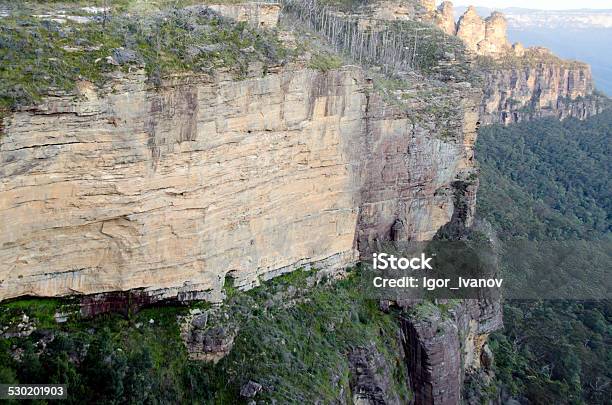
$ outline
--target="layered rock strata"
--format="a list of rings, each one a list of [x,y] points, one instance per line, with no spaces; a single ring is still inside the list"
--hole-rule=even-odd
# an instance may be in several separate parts
[[[486,351],[488,335],[502,326],[501,309],[498,302],[491,302],[484,300],[467,300],[448,310],[447,316],[437,311],[425,318],[411,317],[403,317],[401,321],[404,348],[411,386],[414,392],[416,404],[454,405],[461,402],[463,383],[465,375],[473,372],[481,367],[481,354]]]
[[[378,95],[373,94],[368,102],[367,118],[368,126],[366,142],[369,158],[363,163],[367,174],[362,192],[357,239],[359,251],[364,257],[380,248],[381,243],[389,241],[422,241],[431,240],[440,228],[451,220],[457,208],[454,199],[458,182],[469,177],[475,177],[475,165],[473,149],[476,138],[480,93],[477,89],[459,87],[451,97],[455,104],[455,111],[444,110],[450,115],[443,121],[435,113],[422,111],[412,115],[410,110],[393,109],[383,103]],[[465,220],[469,226],[475,201],[469,207],[470,214]],[[428,100],[434,104],[440,100]]]
[[[404,223],[398,239],[428,240],[453,214],[452,183],[472,166],[472,147],[475,136],[476,102],[463,112],[446,140],[436,135],[442,129],[430,122],[416,123],[409,112],[399,113],[369,94],[371,86],[357,67],[324,73],[301,68],[288,68],[263,76],[255,69],[247,80],[238,81],[226,76],[187,75],[169,80],[157,90],[149,87],[142,72],[122,75],[100,94],[82,82],[79,100],[69,97],[52,98],[38,107],[13,114],[0,141],[0,299],[23,295],[54,296],[140,289],[157,300],[170,297],[220,300],[225,277],[231,276],[239,288],[249,288],[272,276],[314,263],[321,268],[339,268],[357,260],[359,250],[366,252],[373,240],[390,239],[393,224]]]
[[[181,77],[157,90],[148,88],[142,74],[119,78],[105,97],[83,92],[84,100],[57,99],[35,109],[13,115],[1,143],[1,274],[0,297],[8,298],[25,294],[47,296],[80,294],[141,288],[174,297],[188,291],[219,293],[226,274],[231,273],[243,287],[257,283],[259,276],[316,262],[343,266],[356,258],[353,245],[356,211],[351,134],[360,132],[364,94],[351,73],[343,72],[323,77],[314,72],[305,70],[280,73],[243,81],[202,76]]]
[[[431,22],[447,34],[459,37],[478,63],[483,79],[484,96],[480,110],[482,124],[506,124],[544,117],[555,117],[559,119],[570,117],[584,119],[596,114],[609,107],[609,100],[595,94],[590,67],[584,63],[563,60],[553,55],[549,50],[540,47],[526,48],[520,43],[511,44],[507,36],[507,22],[502,13],[494,12],[484,20],[473,7],[469,7],[455,24],[453,4],[447,1],[441,3],[436,10],[431,1],[398,2],[388,1],[376,2],[366,7],[359,17],[365,20],[364,27],[381,27],[379,20],[415,20]]]
[[[583,63],[562,61],[543,49],[528,49],[523,60],[515,60],[515,63],[501,64],[493,64],[485,66],[484,83],[485,92],[481,108],[481,119],[484,124],[508,124],[543,117],[554,117],[560,119],[571,117],[585,119],[596,114],[609,107],[609,100],[594,93],[593,82],[590,66]]]
[[[257,27],[266,28],[273,28],[277,26],[278,21],[281,8],[280,3],[268,2],[249,2],[233,4],[224,4],[220,2],[219,4],[209,4],[208,7],[223,16],[238,21],[243,21]]]

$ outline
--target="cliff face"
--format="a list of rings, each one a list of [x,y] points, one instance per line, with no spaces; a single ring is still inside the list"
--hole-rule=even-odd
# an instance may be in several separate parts
[[[411,386],[414,391],[416,404],[429,404],[452,405],[461,403],[464,376],[479,369],[485,372],[490,372],[489,366],[483,358],[488,349],[486,345],[489,334],[503,326],[499,301],[491,302],[484,300],[467,300],[450,309],[447,317],[443,316],[438,310],[424,320],[413,317],[405,317],[401,319],[401,328],[403,336],[403,344],[409,372]]]
[[[357,231],[358,248],[364,256],[380,247],[377,243],[385,241],[418,241],[431,240],[439,229],[451,219],[457,208],[454,199],[457,183],[474,175],[475,165],[473,152],[478,118],[479,91],[462,88],[451,96],[458,107],[449,120],[442,123],[433,114],[401,112],[388,107],[375,94],[370,100],[368,111],[368,128],[366,142],[369,148],[369,157],[365,162],[364,168],[367,174],[362,193],[362,200]],[[469,225],[475,201],[464,221]],[[423,122],[414,121],[420,117]],[[446,139],[442,133],[448,134]]]
[[[415,123],[409,113],[399,114],[368,93],[370,85],[357,68],[323,73],[301,68],[280,70],[262,77],[256,69],[248,80],[192,75],[171,79],[159,89],[148,88],[141,74],[123,75],[100,95],[82,82],[79,102],[67,97],[57,97],[32,110],[18,112],[10,118],[0,145],[0,239],[0,299],[26,295],[52,296],[138,289],[157,298],[171,297],[219,299],[226,274],[234,278],[237,286],[247,289],[270,277],[311,263],[326,269],[349,265],[376,240],[389,240],[394,223],[405,224],[395,238],[421,240],[430,238],[453,214],[453,181],[471,169],[478,99],[466,105],[449,140],[440,139],[433,124]]]
[[[507,124],[542,117],[552,116],[562,119],[569,117],[584,119],[596,114],[609,106],[607,99],[595,94],[590,67],[584,63],[563,60],[555,56],[547,49],[538,47],[526,48],[520,43],[511,44],[507,36],[507,21],[503,14],[496,12],[483,19],[472,6],[455,22],[453,4],[446,0],[436,8],[434,2],[424,0],[400,1],[387,0],[368,3],[350,17],[359,19],[363,27],[383,29],[387,21],[419,21],[433,24],[447,34],[461,39],[469,55],[475,60],[482,78],[483,97],[480,109],[480,122],[484,124]]]
[[[520,43],[511,44],[507,37],[507,22],[502,13],[495,12],[485,19],[479,16],[474,7],[469,7],[456,24],[454,20],[453,5],[449,2],[443,2],[434,13],[425,16],[449,35],[455,35],[462,40],[468,50],[478,57],[483,75],[484,96],[481,108],[481,122],[485,124],[507,124],[541,117],[552,116],[562,119],[569,117],[584,119],[601,112],[607,105],[607,101],[601,97],[594,95],[593,81],[589,65],[577,62],[566,61],[556,57],[545,48],[526,48]]]
[[[208,7],[223,16],[238,21],[244,21],[254,26],[266,28],[272,28],[277,26],[280,12],[280,4],[253,2],[248,3],[232,4],[212,4]]]
[[[528,50],[525,59],[534,56],[533,62],[502,65],[494,65],[486,67],[484,78],[485,91],[481,109],[481,118],[483,123],[488,124],[496,123],[507,124],[540,117],[552,116],[561,119],[569,117],[584,119],[601,112],[606,106],[606,100],[593,94],[593,81],[590,67],[582,63],[561,61],[542,51]]]
[[[215,75],[187,74],[166,79],[157,89],[148,84],[144,72],[118,73],[107,87],[97,91],[87,82],[79,83],[78,94],[51,97],[38,106],[16,112],[4,121],[0,146],[0,300],[24,295],[51,296],[106,293],[124,306],[122,292],[136,290],[137,302],[149,303],[163,298],[222,300],[225,279],[230,276],[238,288],[247,289],[277,275],[310,265],[330,271],[345,267],[377,250],[383,241],[429,241],[447,223],[471,224],[478,184],[473,152],[479,122],[504,124],[545,115],[586,117],[598,111],[588,66],[565,62],[507,42],[503,17],[496,14],[485,20],[469,10],[456,26],[450,2],[436,9],[433,1],[379,3],[367,19],[413,19],[432,21],[449,35],[457,35],[472,52],[482,57],[484,94],[469,83],[438,74],[435,86],[419,74],[405,75],[410,87],[400,92],[401,107],[382,96],[361,68],[349,67],[321,72],[296,64],[264,71],[258,64],[252,65],[246,78],[240,80],[219,70]],[[479,367],[489,333],[502,325],[499,302],[466,301],[455,307],[449,317],[438,314],[423,320],[408,316],[402,320],[403,345],[411,384],[419,404],[458,404],[465,374]],[[367,393],[370,386],[388,387],[385,377],[378,380],[370,370],[379,368],[377,356],[365,348],[349,354],[355,369],[354,390]],[[214,6],[219,13],[260,26],[274,26],[278,18],[278,6]],[[230,350],[234,334],[209,337],[196,334],[194,341],[224,354]],[[114,306],[91,295],[83,300],[91,315]],[[393,402],[393,396],[379,397],[379,390],[367,396]]]
[[[273,271],[286,271],[306,263],[326,261],[341,266],[354,260],[353,238],[357,214],[356,194],[360,184],[356,181],[351,134],[361,132],[361,116],[365,97],[357,79],[347,72],[324,76],[306,70],[268,75],[262,79],[238,81],[193,76],[176,79],[158,91],[145,88],[144,77],[136,75],[120,79],[107,96],[98,98],[94,92],[85,92],[85,101],[54,100],[39,109],[14,115],[1,143],[2,177],[2,299],[27,294],[48,296],[145,288],[168,297],[196,291],[217,299],[226,274],[230,272],[243,287],[257,283],[258,277]]]

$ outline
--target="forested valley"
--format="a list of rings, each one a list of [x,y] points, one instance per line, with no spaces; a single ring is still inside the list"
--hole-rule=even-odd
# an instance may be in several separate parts
[[[494,126],[482,128],[476,148],[481,169],[477,211],[480,217],[490,222],[501,241],[527,240],[537,245],[552,242],[586,241],[592,250],[589,254],[599,256],[605,273],[610,271],[611,165],[612,113],[608,112],[584,121],[547,119],[504,127]],[[504,307],[504,330],[494,335],[491,344],[495,356],[496,378],[510,395],[536,403],[604,404],[612,401],[612,301],[597,300],[506,300]],[[543,248],[539,261],[553,260]],[[502,254],[502,266],[507,265]]]

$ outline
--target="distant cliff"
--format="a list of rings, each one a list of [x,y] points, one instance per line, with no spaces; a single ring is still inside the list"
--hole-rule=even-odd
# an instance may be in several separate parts
[[[565,61],[555,57],[544,49],[527,49],[522,58],[510,57],[506,60],[481,60],[481,68],[484,72],[484,96],[481,108],[481,121],[485,124],[496,123],[507,124],[537,118],[550,116],[562,119],[569,117],[584,119],[597,114],[609,106],[609,99],[594,92],[591,68],[585,63]]]
[[[384,22],[395,21],[419,21],[433,24],[450,36],[455,36],[461,40],[474,60],[481,75],[484,94],[480,110],[480,121],[484,124],[507,124],[540,117],[552,116],[561,119],[572,117],[583,119],[596,114],[609,107],[609,101],[595,92],[590,67],[584,63],[564,60],[553,55],[550,51],[540,47],[526,48],[520,43],[511,44],[507,36],[507,21],[503,14],[495,12],[485,19],[479,16],[474,7],[469,7],[459,19],[455,21],[453,3],[444,0],[437,8],[434,1],[424,0],[401,1],[393,0],[380,0],[366,3],[345,13],[352,18],[359,18],[362,26],[380,30],[384,29]]]
[[[485,19],[480,18],[474,7],[469,7],[455,24],[452,2],[444,2],[435,10],[429,10],[429,19],[446,32],[457,36],[463,41],[468,49],[477,55],[480,68],[483,73],[484,96],[481,109],[481,122],[485,124],[499,123],[506,124],[542,117],[551,116],[561,119],[572,117],[583,119],[596,114],[608,107],[609,103],[605,97],[595,94],[591,69],[587,64],[560,59],[544,48],[525,48],[520,42],[511,45],[507,37],[507,21],[501,13],[495,12]]]

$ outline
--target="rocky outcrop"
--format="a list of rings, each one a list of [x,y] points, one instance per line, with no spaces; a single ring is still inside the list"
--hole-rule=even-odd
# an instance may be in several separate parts
[[[449,35],[457,35],[471,52],[478,56],[484,79],[483,88],[485,93],[481,109],[481,122],[485,124],[499,123],[504,125],[525,120],[550,116],[562,119],[569,117],[584,119],[600,112],[608,106],[608,100],[594,94],[593,82],[589,65],[581,63],[563,60],[554,56],[548,49],[537,47],[526,49],[520,42],[511,45],[507,37],[507,22],[502,13],[495,12],[485,19],[481,18],[474,7],[469,7],[460,18],[455,27],[452,2],[443,2],[434,15],[433,22]]]
[[[266,28],[273,28],[277,26],[281,7],[280,3],[250,2],[229,4],[210,4],[206,6],[223,16],[238,21],[244,21],[254,26]]]
[[[474,7],[469,7],[466,11],[460,18],[457,24],[457,36],[462,39],[468,49],[479,55],[498,56],[510,52],[512,49],[507,38],[507,23],[505,18],[500,12],[494,12],[485,21],[480,17]]]
[[[436,8],[436,0],[419,0],[420,5],[427,11],[425,12],[434,12]]]
[[[364,347],[357,347],[351,350],[348,356],[350,371],[349,383],[352,396],[352,403],[362,405],[389,404],[401,404],[400,399],[394,389],[393,384],[393,376],[387,360],[377,349],[374,344]],[[397,353],[398,357],[402,358],[402,353]]]
[[[474,7],[470,6],[457,22],[457,35],[465,44],[467,48],[474,52],[478,52],[478,45],[480,42],[485,40],[486,34],[486,25],[484,20],[479,15]]]
[[[190,359],[208,362],[216,363],[230,353],[239,330],[237,327],[227,322],[224,324],[220,323],[210,326],[208,321],[210,316],[208,312],[196,308],[191,310],[189,314],[179,320],[180,330],[180,334]]]
[[[277,275],[310,265],[333,271],[351,264],[388,241],[430,241],[446,224],[471,224],[477,186],[473,149],[481,104],[481,90],[455,77],[442,83],[440,74],[434,84],[414,73],[398,104],[387,100],[358,66],[320,72],[296,64],[264,70],[255,64],[242,81],[220,70],[213,75],[191,73],[167,78],[154,88],[142,71],[118,73],[103,90],[80,82],[78,94],[53,96],[38,105],[10,115],[0,142],[0,300],[25,295],[46,296],[83,295],[82,313],[87,316],[110,310],[129,310],[164,299],[221,301],[226,279],[245,290]],[[485,310],[473,303],[458,307],[451,318],[405,319],[402,324],[410,379],[418,403],[457,403],[467,365],[477,367],[487,334]],[[359,347],[350,352],[352,399],[364,403],[396,403],[381,354],[369,347]],[[207,315],[195,314],[180,331],[191,359],[217,362],[230,352],[238,330],[230,325],[207,325]],[[240,7],[218,6],[217,12],[262,26],[261,8],[254,15]],[[447,3],[438,12],[447,33],[455,30]],[[437,14],[434,2],[423,2],[419,10],[430,16]],[[273,26],[278,16],[272,16],[262,25]],[[391,15],[404,15],[398,8]]]
[[[401,325],[404,338],[404,347],[411,386],[414,392],[416,404],[428,405],[432,404],[453,405],[460,403],[465,375],[473,372],[481,367],[480,359],[489,334],[501,327],[501,310],[498,302],[491,302],[484,300],[466,300],[451,307],[445,315],[434,306],[426,317],[408,316],[402,318]]]
[[[445,1],[440,4],[435,15],[434,19],[435,24],[447,34],[450,35],[456,35],[456,26],[452,3],[448,1]]]
[[[510,44],[507,37],[507,22],[502,13],[495,12],[485,19],[485,36],[484,43],[479,43],[479,52],[486,55],[491,55],[500,54],[508,52],[510,48]]]
[[[584,63],[562,61],[543,49],[530,49],[522,60],[516,60],[512,63],[500,64],[494,63],[485,67],[484,82],[485,93],[481,109],[481,119],[484,124],[491,124],[495,123],[506,124],[543,117],[555,117],[559,119],[570,117],[585,119],[600,112],[609,106],[608,100],[594,94],[593,83],[590,67]]]
[[[507,22],[505,17],[502,13],[494,12],[488,17],[484,19],[479,15],[475,7],[470,6],[459,19],[455,24],[453,6],[452,2],[444,1],[440,5],[436,11],[426,16],[432,22],[442,30],[449,35],[455,35],[462,40],[468,50],[477,55],[499,58],[508,54],[513,54],[520,57],[524,56],[524,47],[518,43],[511,45],[507,37]]]

